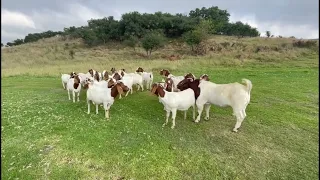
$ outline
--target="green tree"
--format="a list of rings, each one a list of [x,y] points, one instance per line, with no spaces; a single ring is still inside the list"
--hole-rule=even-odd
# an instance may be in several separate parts
[[[271,32],[270,31],[266,31],[266,36],[269,38],[271,36]]]
[[[164,46],[165,40],[164,36],[161,33],[157,32],[148,32],[143,38],[141,42],[142,42],[142,47],[146,50],[147,54],[147,56],[151,57],[151,53]]]
[[[192,51],[194,51],[195,47],[199,45],[202,42],[208,38],[210,32],[214,31],[212,22],[209,20],[202,20],[197,28],[195,28],[195,30],[187,32],[183,36],[184,41],[190,46]]]
[[[93,46],[98,44],[98,39],[94,31],[90,29],[86,29],[88,30],[83,31],[83,37],[82,37],[84,41],[84,43],[90,46]]]

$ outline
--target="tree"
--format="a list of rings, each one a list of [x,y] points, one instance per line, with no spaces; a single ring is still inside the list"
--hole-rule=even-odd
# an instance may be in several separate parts
[[[213,31],[213,26],[211,21],[209,20],[202,20],[199,25],[195,30],[187,32],[183,36],[184,41],[190,46],[192,51],[194,51],[194,48],[197,46],[203,41],[208,38],[209,35],[210,34],[208,33]]]
[[[24,43],[24,40],[22,39],[18,39],[14,40],[13,44],[16,45],[20,45]]]
[[[135,48],[137,44],[139,41],[139,39],[135,36],[129,36],[131,37],[124,41],[124,43],[125,45],[133,48],[135,52]]]
[[[266,36],[269,38],[271,36],[271,32],[270,31],[266,31]]]
[[[7,42],[7,46],[14,46],[14,43],[10,42]]]
[[[98,39],[94,31],[89,29],[88,29],[84,31],[83,32],[83,37],[82,37],[84,41],[84,43],[90,46],[93,46],[97,44],[97,41]]]
[[[157,50],[158,49],[164,46],[164,45],[165,40],[164,37],[161,33],[157,32],[149,32],[143,37],[142,42],[142,46],[146,51],[148,56],[150,57],[152,52]]]

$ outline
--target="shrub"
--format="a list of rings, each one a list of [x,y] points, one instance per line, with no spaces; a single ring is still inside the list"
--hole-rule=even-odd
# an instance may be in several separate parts
[[[71,49],[70,51],[69,49],[69,55],[70,55],[73,60],[74,58],[75,53],[74,50]]]
[[[131,36],[123,42],[125,45],[130,47],[134,49],[135,52],[135,48],[137,44],[139,41],[139,39],[135,36]]]
[[[269,38],[271,36],[271,32],[270,31],[266,31],[266,36]]]
[[[299,40],[297,41],[295,41],[291,44],[293,44],[293,47],[304,48],[312,48],[317,47],[317,41],[307,40],[308,41]]]
[[[158,32],[150,32],[144,36],[141,42],[142,43],[142,47],[146,50],[148,56],[150,57],[152,52],[155,51],[160,48],[164,46],[165,42],[165,38],[164,38],[163,34],[162,34]]]

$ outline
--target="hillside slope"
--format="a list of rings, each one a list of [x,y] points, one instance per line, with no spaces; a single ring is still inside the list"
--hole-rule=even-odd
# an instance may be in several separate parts
[[[173,70],[177,68],[184,67],[186,70],[194,65],[227,67],[230,66],[285,66],[318,67],[318,44],[307,47],[299,47],[298,39],[280,38],[241,38],[222,36],[214,36],[205,43],[207,53],[203,56],[196,56],[191,53],[190,48],[179,40],[175,40],[169,41],[165,47],[154,52],[151,58],[146,58],[144,50],[140,47],[136,48],[136,51],[119,43],[109,43],[104,46],[89,48],[84,45],[80,39],[74,40],[65,40],[57,37],[40,40],[36,42],[8,48],[1,49],[2,53],[2,77],[7,76],[27,74],[32,75],[48,75],[53,76],[70,71],[85,72],[90,68],[101,70],[105,69],[109,71],[111,67],[122,68],[132,71],[138,66],[142,66],[150,70],[154,70],[162,68],[168,68]],[[170,55],[179,56],[182,58],[176,61],[168,61]],[[73,60],[70,55],[70,51],[75,52]]]

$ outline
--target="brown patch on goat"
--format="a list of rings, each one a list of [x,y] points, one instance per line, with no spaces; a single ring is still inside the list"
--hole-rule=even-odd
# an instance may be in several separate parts
[[[171,92],[173,85],[173,80],[171,78],[167,78],[165,81],[165,90]]]
[[[125,86],[122,82],[118,82],[116,85],[111,88],[111,96],[115,98],[116,98],[118,94],[122,94],[121,95],[125,92],[123,91],[127,91],[129,90],[127,86]]]
[[[103,80],[107,81],[109,78],[109,74],[106,70],[105,73],[103,77]]]
[[[200,80],[210,81],[208,80],[210,80],[208,75],[206,74],[204,74],[200,76]]]
[[[140,73],[138,72],[144,72],[144,70],[140,67],[139,66],[136,70],[136,72]]]
[[[108,82],[108,88],[112,88],[115,84],[115,82],[111,77],[110,80]]]
[[[100,80],[99,75],[98,71],[97,70],[94,76],[94,79],[98,81],[99,83],[99,78]]]
[[[89,69],[88,71],[91,75],[91,77],[94,77],[93,70],[94,69]]]
[[[121,78],[120,74],[117,72],[113,75],[113,78],[116,80],[120,80]]]
[[[159,73],[162,77],[163,73],[164,69],[163,69],[159,71]]]
[[[200,88],[198,86],[200,82],[200,79],[193,80],[192,78],[187,78],[183,80],[178,83],[177,88],[181,91],[185,90],[189,88],[190,88],[194,91],[195,99],[197,99],[200,94]]]
[[[116,72],[116,70],[113,66],[110,71],[112,72],[112,74]]]
[[[170,71],[166,69],[162,69],[160,72],[160,75],[167,77],[170,73]]]
[[[184,76],[185,80],[187,78],[192,78],[193,80],[196,79],[194,75],[192,73],[188,73]]]
[[[70,78],[75,78],[73,77],[77,74],[75,72],[71,72],[70,74]]]
[[[74,78],[74,84],[73,85],[74,89],[77,89],[80,83],[80,79],[78,75],[75,75]]]
[[[159,84],[154,83],[152,86],[151,91],[151,93],[161,97],[164,97],[165,93],[165,92],[162,86]]]

